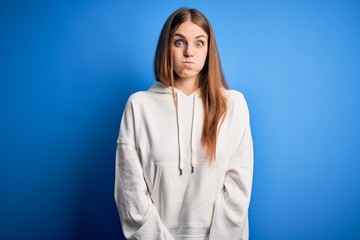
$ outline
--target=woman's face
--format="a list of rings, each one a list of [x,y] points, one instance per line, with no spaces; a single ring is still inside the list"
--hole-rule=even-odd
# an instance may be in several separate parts
[[[208,36],[204,30],[194,23],[189,20],[180,25],[176,30],[173,38],[172,49],[173,55],[172,55],[174,67],[175,77],[176,80],[187,79],[195,79],[203,67],[207,56],[208,48]]]

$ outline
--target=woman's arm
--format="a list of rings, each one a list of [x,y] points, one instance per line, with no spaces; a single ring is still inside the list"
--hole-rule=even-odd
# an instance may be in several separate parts
[[[173,238],[162,222],[156,209],[152,202],[143,176],[143,172],[138,153],[135,146],[135,132],[133,108],[130,98],[126,105],[121,122],[119,137],[117,141],[116,162],[115,189],[115,198],[121,221],[123,232],[127,239],[162,240],[173,240]]]
[[[223,190],[218,197],[215,204],[213,220],[210,232],[208,238],[210,240],[224,239],[228,240],[237,239],[248,240],[248,211],[251,193],[253,170],[253,148],[252,139],[249,121],[249,112],[245,100],[241,94],[238,103],[240,108],[236,108],[238,112],[234,128],[235,132],[235,136],[233,140],[233,144],[229,162],[225,177]]]

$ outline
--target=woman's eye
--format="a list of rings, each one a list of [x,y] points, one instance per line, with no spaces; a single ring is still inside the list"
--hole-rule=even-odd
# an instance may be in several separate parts
[[[197,43],[196,41],[196,46],[199,47],[200,47],[204,46],[204,42],[202,41],[198,41]]]
[[[182,40],[176,40],[175,43],[176,46],[184,46],[185,44],[186,43]]]

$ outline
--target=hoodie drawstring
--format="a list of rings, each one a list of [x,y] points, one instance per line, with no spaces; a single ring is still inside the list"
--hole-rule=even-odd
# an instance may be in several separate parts
[[[193,107],[192,120],[191,137],[191,170],[192,174],[196,165],[196,150],[195,145],[196,147],[195,131],[195,127],[194,127],[196,120],[196,110],[195,112],[196,104],[196,94],[193,94]]]
[[[181,114],[179,109],[181,108],[180,99],[179,95],[176,91],[176,96],[177,112],[176,110],[177,118],[178,135],[178,139],[179,155],[179,165],[180,175],[182,175],[183,165],[183,161],[181,151],[181,139],[182,127],[180,121],[181,117],[180,113]]]
[[[177,118],[178,136],[179,156],[179,165],[180,175],[182,175],[182,173],[184,166],[184,160],[183,160],[181,151],[182,147],[182,141],[181,137],[182,133],[182,126],[181,121],[182,117],[181,112],[181,97],[179,97],[179,93],[177,91],[175,94],[176,98],[177,110]],[[194,93],[193,96],[193,110],[192,115],[191,136],[191,173],[193,173],[195,169],[196,165],[196,141],[195,136],[196,136],[195,132],[196,112],[196,93]]]

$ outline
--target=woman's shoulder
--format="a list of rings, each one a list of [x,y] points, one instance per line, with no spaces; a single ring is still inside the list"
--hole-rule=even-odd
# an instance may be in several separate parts
[[[145,98],[143,97],[146,97],[146,91],[139,91],[131,93],[129,97],[128,98],[128,102],[136,102],[141,101]]]
[[[242,103],[246,103],[246,101],[243,93],[237,90],[233,89],[224,89],[224,93],[228,100],[230,104]]]
[[[227,98],[229,109],[228,109],[230,113],[240,113],[241,116],[245,116],[249,114],[249,112],[248,105],[243,93],[237,90],[233,89],[227,89],[226,91],[225,89],[225,94],[227,97]]]
[[[151,85],[149,89],[139,91],[132,93],[129,97],[127,101],[141,103],[139,102],[146,103],[149,99],[153,99],[155,95],[156,96],[160,96],[166,94],[164,95],[171,93],[171,90],[160,82],[157,81]]]
[[[132,93],[128,98],[127,103],[138,104],[143,104],[149,101],[149,98],[151,98],[151,93],[150,95],[149,91],[139,91]]]

